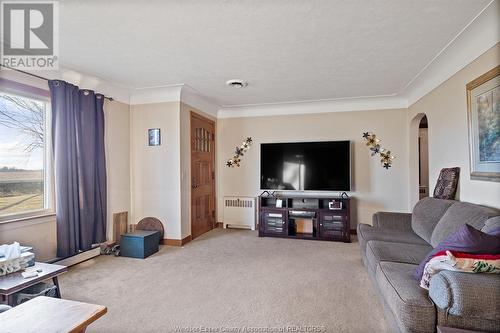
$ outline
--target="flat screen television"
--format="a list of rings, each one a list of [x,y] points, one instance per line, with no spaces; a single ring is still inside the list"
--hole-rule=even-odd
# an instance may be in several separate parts
[[[351,162],[350,141],[329,141],[327,142],[269,143],[261,143],[260,166],[260,186],[262,190],[331,191],[351,191]]]

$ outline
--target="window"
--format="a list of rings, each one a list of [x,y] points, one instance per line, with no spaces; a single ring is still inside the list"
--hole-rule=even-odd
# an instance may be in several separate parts
[[[0,91],[0,221],[24,217],[38,214],[51,208],[50,186],[49,177],[50,172],[49,143],[48,118],[49,112],[47,112],[49,105],[48,99],[27,97]]]

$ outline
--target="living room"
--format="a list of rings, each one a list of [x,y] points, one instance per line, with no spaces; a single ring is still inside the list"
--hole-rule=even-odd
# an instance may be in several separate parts
[[[0,332],[500,332],[500,32],[500,1],[272,1],[89,1],[2,2],[0,89]]]

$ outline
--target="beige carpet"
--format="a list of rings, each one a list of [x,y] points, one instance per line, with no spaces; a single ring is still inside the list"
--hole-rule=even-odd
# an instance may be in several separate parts
[[[344,243],[268,238],[259,238],[254,231],[215,229],[183,247],[161,247],[160,252],[144,260],[110,256],[101,256],[73,267],[59,279],[64,298],[106,305],[109,313],[90,326],[87,332],[134,333],[145,332],[302,332],[293,329],[302,329],[306,332],[386,332],[388,328],[380,305],[361,261],[358,243]]]

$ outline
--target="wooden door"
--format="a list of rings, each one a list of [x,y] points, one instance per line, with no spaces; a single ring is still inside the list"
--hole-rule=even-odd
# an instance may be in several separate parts
[[[190,123],[191,125],[191,234],[193,239],[215,227],[215,123],[191,111]]]

